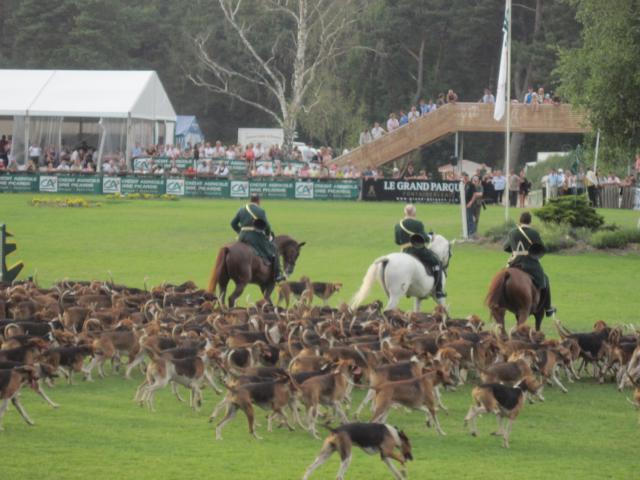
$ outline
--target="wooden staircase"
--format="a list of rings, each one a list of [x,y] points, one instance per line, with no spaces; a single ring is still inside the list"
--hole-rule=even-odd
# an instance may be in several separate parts
[[[504,117],[499,123],[493,119],[494,106],[490,104],[474,103],[458,103],[446,105],[409,124],[403,126],[370,143],[354,149],[348,153],[335,159],[339,167],[348,163],[360,169],[376,168],[451,134],[458,132],[487,132],[504,133],[505,129]],[[553,105],[541,105],[535,112],[531,106],[521,104],[511,104],[511,131],[525,133],[543,133],[576,134],[585,133],[590,130],[584,113],[573,109],[569,104]]]

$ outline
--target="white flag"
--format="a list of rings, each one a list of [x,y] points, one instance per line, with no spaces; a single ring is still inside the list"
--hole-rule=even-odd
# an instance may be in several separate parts
[[[505,15],[503,23],[503,40],[501,57],[495,106],[494,107],[494,119],[499,122],[505,114],[506,99],[507,66],[509,51],[508,41],[509,21],[509,1],[507,0],[505,8]]]

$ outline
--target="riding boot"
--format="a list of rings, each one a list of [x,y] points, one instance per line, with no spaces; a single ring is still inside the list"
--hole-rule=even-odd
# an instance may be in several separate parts
[[[556,308],[551,305],[551,299],[550,288],[548,287],[541,289],[540,293],[541,297],[541,302],[544,310],[547,317],[551,317],[556,312]]]
[[[443,277],[444,273],[440,266],[433,267],[433,271],[435,282],[435,295],[436,299],[446,298],[446,294],[443,289]]]
[[[274,273],[275,281],[277,283],[287,280],[286,279],[281,270],[279,259],[277,256],[276,257],[272,257],[272,261]]]

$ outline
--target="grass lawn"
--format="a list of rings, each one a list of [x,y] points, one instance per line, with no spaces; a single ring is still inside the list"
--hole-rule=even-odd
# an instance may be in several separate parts
[[[29,429],[12,408],[5,417],[6,431],[0,434],[0,451],[13,452],[0,465],[0,479],[31,478],[299,478],[322,444],[303,432],[266,432],[264,418],[259,432],[266,438],[261,443],[249,438],[243,414],[224,430],[225,441],[217,442],[206,419],[217,397],[207,390],[203,411],[194,414],[166,391],[157,394],[157,414],[142,410],[131,402],[137,383],[110,376],[107,380],[67,387],[61,383],[49,393],[62,407],[54,412],[30,392],[23,392],[24,405],[38,425]],[[24,277],[36,271],[41,284],[47,285],[59,279],[105,279],[110,271],[117,282],[141,287],[147,275],[149,285],[189,280],[205,286],[218,247],[234,238],[228,223],[241,203],[234,200],[104,201],[101,207],[86,209],[35,208],[28,205],[31,194],[0,194],[0,223],[7,223],[19,246],[8,262],[25,261]],[[470,399],[468,387],[443,396],[451,415],[440,417],[448,437],[440,438],[424,427],[422,414],[396,410],[389,419],[406,430],[414,446],[414,461],[409,468],[411,478],[505,478],[513,474],[521,478],[635,478],[638,457],[635,446],[639,429],[634,410],[612,385],[599,386],[585,380],[578,385],[568,385],[569,395],[547,388],[545,404],[527,405],[514,427],[510,451],[502,450],[499,439],[488,435],[495,427],[495,419],[487,417],[479,421],[480,438],[472,439],[461,426]],[[392,227],[402,214],[400,203],[267,201],[263,202],[275,231],[307,241],[293,277],[307,274],[314,280],[341,281],[345,286],[334,302],[346,301],[355,293],[369,264],[376,257],[395,250]],[[600,253],[547,255],[542,262],[550,277],[559,317],[570,328],[587,330],[598,318],[613,323],[638,322],[640,303],[634,287],[640,284],[640,256],[634,253]],[[488,317],[483,301],[490,278],[506,261],[507,255],[497,249],[471,244],[455,245],[447,288],[451,312],[458,317],[474,313]],[[460,235],[460,212],[454,205],[418,206],[418,215],[429,227],[451,239]],[[357,451],[348,478],[391,478],[381,461]],[[608,221],[631,227],[637,224],[638,212],[602,211]],[[503,210],[493,206],[482,213],[480,231],[503,221]],[[337,457],[311,477],[321,479],[335,478]],[[245,291],[254,300],[259,297],[257,287]],[[371,298],[383,298],[382,290],[376,286]],[[544,330],[554,333],[548,321]]]

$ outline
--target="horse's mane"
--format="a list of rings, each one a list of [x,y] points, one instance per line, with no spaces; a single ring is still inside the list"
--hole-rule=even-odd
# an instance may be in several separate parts
[[[293,244],[297,245],[299,243],[291,237],[287,235],[277,235],[275,239],[278,244],[282,247],[284,248],[288,247]]]

